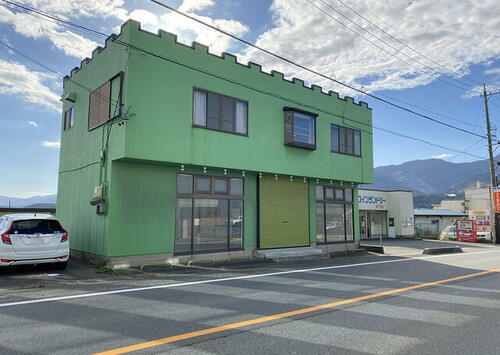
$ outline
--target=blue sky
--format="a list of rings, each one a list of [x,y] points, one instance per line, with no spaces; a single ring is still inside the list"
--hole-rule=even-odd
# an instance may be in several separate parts
[[[379,95],[434,111],[439,114],[431,113],[403,104],[422,113],[479,134],[485,134],[483,103],[477,92],[478,83],[487,82],[492,90],[500,86],[500,39],[498,35],[500,6],[497,1],[489,0],[477,4],[471,0],[464,0],[459,3],[447,0],[402,2],[398,1],[342,0],[382,28],[427,57],[423,57],[392,39],[350,11],[338,0],[299,0],[292,2],[281,0],[230,1],[196,0],[162,0],[167,4],[184,10],[244,38],[314,69]],[[61,91],[62,79],[44,69],[10,52],[0,45],[0,133],[0,148],[3,153],[0,166],[0,194],[16,198],[56,193],[61,113],[57,98]],[[26,0],[22,3],[107,33],[116,32],[119,25],[130,17],[141,21],[146,29],[156,31],[159,27],[178,34],[181,41],[189,42],[193,40],[209,45],[214,52],[227,51],[237,54],[243,62],[250,60],[263,64],[265,70],[276,69],[291,77],[297,77],[367,102],[373,109],[374,125],[480,156],[486,157],[486,142],[479,138],[449,129],[359,95],[248,48],[147,1],[91,0],[85,2],[56,0]],[[67,28],[20,12],[16,8],[0,3],[0,39],[10,45],[65,75],[86,56],[96,44],[102,44],[102,38],[70,33]],[[374,137],[375,166],[395,164],[414,159],[426,159],[437,156],[455,162],[477,160],[472,157],[375,130]],[[414,65],[406,64],[367,42],[316,9],[310,1],[344,22],[347,26]],[[490,98],[492,123],[496,126],[500,110],[500,95]],[[459,74],[445,73],[458,80],[462,90],[441,81],[449,81],[436,62]],[[354,22],[349,22],[336,15],[325,3],[341,11]],[[371,34],[375,34],[406,54],[397,53]],[[432,76],[416,69],[423,63]]]

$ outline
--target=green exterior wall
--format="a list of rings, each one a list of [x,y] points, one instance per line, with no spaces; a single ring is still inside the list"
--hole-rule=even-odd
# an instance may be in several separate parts
[[[309,204],[301,207],[308,211],[309,223],[300,227],[309,234],[309,243],[314,245],[316,236],[314,187],[317,178],[328,184],[350,186],[372,182],[373,171],[371,111],[365,103],[355,103],[352,98],[339,98],[336,93],[324,94],[318,86],[306,87],[300,79],[285,80],[279,72],[264,73],[258,64],[241,65],[233,55],[225,54],[221,57],[207,53],[207,47],[196,43],[190,47],[176,42],[175,36],[162,31],[157,35],[140,30],[138,23],[130,21],[123,25],[118,38],[172,61],[163,60],[136,49],[126,48],[108,38],[105,48],[93,52],[92,59],[84,60],[80,68],[75,68],[64,82],[64,94],[76,93],[76,103],[64,101],[63,111],[73,106],[75,126],[70,131],[61,131],[61,145],[57,213],[63,224],[71,232],[71,249],[107,257],[173,253],[175,226],[176,175],[183,164],[186,173],[202,174],[205,166],[209,175],[224,175],[241,177],[245,170],[245,188],[244,247],[256,248],[258,231],[257,184],[259,172],[266,178],[278,174],[282,180],[293,176],[298,179],[308,178]],[[248,137],[192,127],[192,99],[194,87],[212,91],[248,101]],[[107,124],[88,131],[89,92],[123,71],[122,107],[130,119],[123,125]],[[284,109],[285,105],[316,113],[316,151],[284,146]],[[336,124],[362,130],[362,158],[330,152],[330,124]],[[108,212],[99,216],[89,203],[95,187],[104,186]],[[354,201],[355,238],[359,239],[357,197]],[[112,100],[118,99],[117,85],[113,85]],[[102,150],[107,153],[101,161]]]
[[[130,22],[125,28],[132,42],[143,48],[151,49],[154,53],[183,62],[184,67],[132,50],[129,62],[128,104],[136,115],[126,126],[126,155],[131,158],[281,174],[287,175],[304,176],[368,183],[372,182],[372,165],[371,110],[364,105],[355,105],[350,97],[344,100],[322,93],[319,87],[305,88],[302,81],[289,82],[283,79],[283,75],[275,72],[271,75],[261,72],[258,65],[245,66],[235,63],[235,56],[227,55],[222,58],[208,54],[205,46],[195,44],[193,48],[175,43],[175,37],[162,31],[160,37],[137,29],[137,23]],[[192,127],[192,100],[194,87],[200,88],[248,101],[248,137],[229,134]],[[287,105],[320,114],[316,119],[317,149],[313,151],[284,146],[284,120],[283,109]],[[362,158],[340,154],[330,153],[330,127],[331,123],[362,129]],[[344,116],[359,123],[341,119],[335,115]],[[191,68],[199,68],[214,75],[203,73]]]
[[[200,174],[201,170],[187,169],[181,172],[177,166],[129,161],[125,160],[113,162],[113,175],[109,211],[109,219],[115,238],[110,238],[109,251],[107,255],[112,257],[134,255],[169,253],[174,253],[176,191],[176,174],[183,173]],[[256,215],[257,211],[256,194],[256,174],[251,174],[244,177],[244,209],[245,214],[244,233],[244,247],[256,247]],[[225,176],[219,171],[207,170],[207,175],[218,176]],[[227,174],[228,177],[242,177],[241,174]]]

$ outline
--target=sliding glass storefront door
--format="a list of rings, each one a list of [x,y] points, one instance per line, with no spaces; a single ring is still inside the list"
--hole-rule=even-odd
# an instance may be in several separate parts
[[[177,181],[176,225],[175,244],[175,254],[188,254],[235,250],[241,250],[243,246],[243,179],[237,178],[232,178],[183,174],[178,174]]]
[[[353,210],[353,205],[352,201],[353,193],[352,189],[348,188],[339,188],[324,186],[316,186],[316,217],[317,243],[320,244],[346,243],[354,241]]]

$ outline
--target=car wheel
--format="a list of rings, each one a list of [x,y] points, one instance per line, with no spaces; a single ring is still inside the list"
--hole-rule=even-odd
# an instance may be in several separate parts
[[[67,268],[68,262],[66,261],[64,262],[59,262],[55,264],[56,269],[59,270],[65,270]]]

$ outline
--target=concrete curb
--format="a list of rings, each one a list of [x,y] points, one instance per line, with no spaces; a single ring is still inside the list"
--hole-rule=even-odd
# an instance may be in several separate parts
[[[366,250],[367,251],[378,253],[380,254],[384,254],[384,248],[383,246],[371,245],[360,245],[360,248],[362,248]]]
[[[422,254],[431,255],[441,254],[454,253],[463,253],[463,249],[461,247],[455,246],[453,247],[445,247],[429,248],[425,248],[422,252]]]

